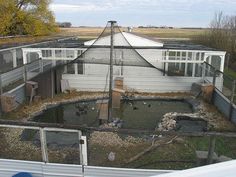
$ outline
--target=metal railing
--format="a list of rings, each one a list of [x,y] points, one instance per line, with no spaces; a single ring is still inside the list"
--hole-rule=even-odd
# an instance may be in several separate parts
[[[211,65],[206,62],[203,63],[199,65],[199,67],[202,71],[202,78],[203,78],[205,82],[212,83],[218,91],[224,95],[232,104],[236,104],[236,79],[233,78],[222,72],[221,71],[216,69]]]

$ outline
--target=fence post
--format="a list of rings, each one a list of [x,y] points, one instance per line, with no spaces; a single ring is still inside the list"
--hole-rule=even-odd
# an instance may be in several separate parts
[[[206,63],[204,61],[202,69],[202,76],[203,80],[205,80],[206,68]]]
[[[231,96],[231,100],[230,100],[232,104],[234,101],[235,92],[236,84],[236,80],[234,80],[232,84],[232,91]]]
[[[166,63],[164,61],[164,65],[163,69],[164,67],[163,76],[165,76],[166,72]]]
[[[236,81],[235,79],[232,83],[232,88],[231,92],[232,90],[230,101],[229,117],[229,120],[232,120],[233,117],[232,116],[233,111],[234,107],[233,108],[234,103],[234,99],[235,93],[236,89],[235,91],[236,87]]]
[[[214,67],[213,69],[214,70],[213,81],[213,86],[216,87],[216,79],[217,71]]]
[[[214,136],[210,136],[210,141],[208,151],[207,164],[212,164],[213,163],[214,151],[215,151],[216,137]]]
[[[42,57],[39,61],[40,74],[41,73],[43,73],[43,61]]]
[[[40,128],[39,132],[40,130],[40,140],[41,144],[42,158],[43,162],[48,163],[46,162],[50,162],[48,160],[47,145],[46,137],[45,130],[43,128]]]
[[[0,94],[1,96],[3,92],[2,79],[2,74],[0,74]]]

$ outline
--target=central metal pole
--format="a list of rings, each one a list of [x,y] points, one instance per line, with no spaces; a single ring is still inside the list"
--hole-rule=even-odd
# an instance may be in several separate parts
[[[114,43],[113,45],[114,41],[114,24],[117,22],[115,21],[109,21],[109,22],[111,25],[111,34],[110,49],[110,75],[109,90],[109,95],[108,110],[108,121],[110,122],[112,119],[112,95],[113,79],[113,57]]]

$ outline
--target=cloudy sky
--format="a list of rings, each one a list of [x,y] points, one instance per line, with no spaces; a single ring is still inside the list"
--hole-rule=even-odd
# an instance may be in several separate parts
[[[112,20],[117,20],[119,25],[124,26],[138,26],[142,25],[144,26],[148,25],[163,26],[188,27],[207,27],[214,16],[215,12],[223,11],[227,15],[236,15],[236,0],[53,0],[50,8],[54,13],[58,22],[69,21],[75,26],[105,26],[107,21]]]

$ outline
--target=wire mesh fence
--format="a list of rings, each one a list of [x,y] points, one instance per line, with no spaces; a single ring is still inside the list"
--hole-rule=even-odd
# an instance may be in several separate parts
[[[172,135],[155,134],[127,133],[108,132],[98,131],[91,131],[88,136],[88,164],[93,166],[114,167],[136,168],[155,169],[186,169],[209,164],[209,158],[212,158],[212,163],[215,163],[230,160],[236,158],[235,143],[234,138],[216,137],[215,144],[211,145],[210,137],[206,136],[194,136]],[[215,146],[213,156],[210,157],[208,152],[211,146]]]
[[[49,162],[54,163],[74,164],[80,164],[80,155],[79,138],[79,134],[77,133],[67,132],[47,131],[46,134],[47,150]]]
[[[39,130],[31,129],[17,128],[13,128],[5,127],[0,129],[1,143],[0,141],[1,151],[0,156],[1,158],[19,160],[40,161],[42,161],[42,157],[41,146],[39,139],[36,138],[36,135],[39,135]]]
[[[76,164],[78,165],[82,163],[81,154],[80,135],[81,137],[80,131],[63,130],[63,129],[58,130],[56,129],[46,129],[21,127],[20,126],[12,128],[12,126],[1,126],[0,131],[1,140],[0,145],[0,158],[5,159],[23,160],[34,161],[55,163],[68,164]]]
[[[147,131],[136,129],[121,129],[115,128],[111,129],[105,128],[85,128],[82,132],[75,129],[66,129],[29,127],[23,126],[1,125],[0,132],[1,139],[0,146],[0,158],[9,159],[35,161],[40,161],[52,163],[71,164],[106,167],[130,168],[143,169],[185,169],[205,165],[211,163],[216,163],[236,159],[235,139],[236,135],[233,133],[217,133],[211,132],[207,133],[201,132],[167,132],[152,130]],[[83,142],[81,138],[82,134],[87,137],[87,142]]]
[[[236,102],[236,81],[235,79],[220,71],[215,69],[214,67],[205,62],[201,64],[198,64],[197,67],[197,71],[202,71],[197,73],[199,73],[198,76],[202,77],[206,82],[211,83],[215,86],[215,88],[221,92],[229,101],[235,104]]]

